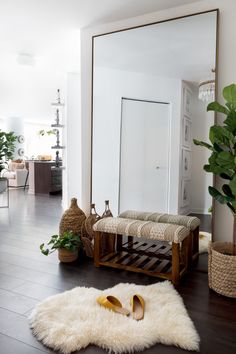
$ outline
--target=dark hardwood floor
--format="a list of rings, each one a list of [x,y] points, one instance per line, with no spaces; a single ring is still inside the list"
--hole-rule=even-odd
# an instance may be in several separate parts
[[[36,340],[29,329],[27,317],[37,302],[51,295],[56,294],[76,286],[92,286],[102,289],[112,286],[120,282],[133,282],[137,284],[152,284],[158,280],[141,274],[105,268],[95,268],[90,260],[82,259],[73,264],[59,264],[56,253],[47,258],[39,253],[39,245],[48,239],[50,235],[58,232],[58,225],[62,212],[59,198],[55,196],[32,196],[22,190],[10,190],[10,209],[0,209],[0,354],[29,354],[54,353]],[[236,353],[236,301],[219,295],[208,289],[207,274],[198,271],[197,266],[193,271],[186,275],[177,289],[183,298],[184,302],[201,338],[200,353],[219,354],[231,354]],[[188,352],[171,346],[156,345],[142,353],[149,354],[159,353],[164,354],[186,353]],[[79,352],[84,354],[105,353],[102,349],[91,346]]]

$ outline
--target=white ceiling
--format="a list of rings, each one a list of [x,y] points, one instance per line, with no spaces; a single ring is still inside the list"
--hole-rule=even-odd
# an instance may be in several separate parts
[[[9,116],[21,116],[28,120],[43,121],[49,121],[52,116],[50,109],[50,103],[54,98],[56,89],[65,87],[65,72],[79,72],[79,29],[87,26],[120,20],[127,18],[186,4],[198,1],[196,0],[0,0],[0,119]],[[21,66],[16,63],[18,53],[32,54],[36,60],[36,65],[31,67]]]
[[[211,71],[215,66],[216,36],[216,11],[204,14],[198,15],[176,20],[107,35],[95,38],[95,66],[105,67],[162,76],[178,78],[189,81],[198,82],[211,76]]]
[[[98,23],[110,22],[140,15],[146,13],[156,11],[198,1],[196,0],[0,0],[0,53],[5,52],[30,52],[36,55],[42,55],[49,50],[58,40],[61,36],[64,37],[64,31],[68,31],[77,29]]]

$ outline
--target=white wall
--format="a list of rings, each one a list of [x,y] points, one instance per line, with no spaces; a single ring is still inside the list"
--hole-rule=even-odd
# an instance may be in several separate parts
[[[208,191],[208,186],[213,186],[213,178],[212,174],[208,173],[203,170],[203,165],[208,163],[208,159],[210,155],[210,151],[202,147],[196,146],[192,141],[192,176],[190,185],[191,195],[191,204],[190,208],[191,212],[195,213],[204,214],[209,214],[208,210],[212,204],[212,199]],[[214,113],[205,111],[209,102],[204,102],[198,99],[198,87],[191,84],[192,98],[192,134],[193,139],[195,139],[210,143],[209,138],[209,131],[210,127],[214,124]]]
[[[47,130],[45,131],[51,130],[51,122],[44,121],[42,122],[33,120],[29,120],[25,121],[21,120],[22,124],[19,131],[17,122],[13,121],[10,126],[8,123],[8,118],[4,119],[0,119],[0,129],[4,131],[14,131],[17,135],[21,134],[25,136],[25,141],[23,145],[21,144],[16,144],[18,148],[24,146],[25,154],[24,158],[30,158],[45,154],[48,155],[52,155],[54,158],[55,151],[51,149],[51,145],[55,145],[55,135],[48,136],[48,135],[43,136],[39,136],[38,132],[41,130]],[[17,155],[16,158],[20,158]]]
[[[23,117],[8,117],[6,121],[6,126],[7,124],[6,131],[9,132],[13,132],[18,136],[24,136],[24,121]],[[18,141],[18,138],[15,142],[15,147],[13,157],[13,159],[23,158],[19,155],[18,151],[21,151],[18,149],[23,149],[24,151],[24,142],[22,143]]]
[[[94,168],[93,195],[93,202],[97,203],[105,193],[102,189],[103,183],[107,191],[107,199],[110,199],[115,215],[118,211],[119,177],[120,134],[121,106],[121,97],[158,101],[170,104],[170,123],[171,127],[170,138],[170,178],[169,201],[169,213],[177,213],[178,207],[178,186],[179,164],[180,117],[181,101],[181,80],[176,79],[164,78],[153,75],[148,75],[137,73],[106,68],[96,67],[94,75],[94,119],[93,126],[96,133],[93,144],[94,148],[93,164]],[[105,206],[98,205],[97,211]],[[100,140],[103,136],[103,142]]]
[[[206,0],[191,4],[141,16],[118,22],[108,24],[95,28],[83,30],[81,34],[81,94],[82,100],[81,115],[77,123],[80,127],[81,131],[82,153],[81,159],[78,163],[78,168],[82,174],[80,184],[77,188],[78,193],[81,197],[81,205],[85,210],[89,211],[90,191],[90,164],[91,130],[91,85],[92,41],[92,35],[99,34],[132,26],[159,21],[208,10],[219,8],[220,12],[219,41],[218,62],[219,60],[218,71],[218,96],[220,96],[223,87],[233,82],[236,82],[236,72],[235,68],[236,56],[236,48],[232,45],[236,28],[235,16],[236,10],[236,0]],[[223,206],[216,204],[215,209],[214,238],[218,240],[231,240],[233,220],[229,211]],[[78,142],[72,141],[70,148],[76,150]],[[218,116],[217,121],[222,123],[222,117]]]
[[[56,139],[55,135],[49,135],[45,134],[43,137],[38,134],[40,130],[44,130],[47,131],[52,130],[51,126],[51,122],[36,122],[32,121],[30,122],[25,122],[24,126],[25,146],[25,154],[26,158],[30,158],[34,157],[35,158],[39,155],[51,155],[53,159],[55,156],[55,150],[51,150],[51,146],[55,145]]]
[[[1,130],[5,131],[6,125],[6,119],[0,117],[0,130]]]
[[[80,206],[81,201],[81,167],[79,161],[81,161],[81,130],[80,111],[81,107],[80,96],[80,75],[76,73],[67,73],[67,81],[65,114],[65,118],[63,122],[64,126],[63,131],[63,145],[65,146],[65,150],[63,150],[63,165],[65,168],[63,171],[63,190],[62,205],[65,210],[69,205],[71,197],[76,197]]]
[[[50,67],[48,63],[41,66],[37,65],[34,67],[21,66],[11,62],[10,64],[6,65],[5,72],[1,67],[0,96],[0,115],[3,117],[20,116],[27,120],[32,120],[46,122],[50,120],[53,114],[50,103],[56,100],[56,90],[60,87],[63,96],[65,92],[65,71],[58,70],[58,68],[53,69],[53,63]]]

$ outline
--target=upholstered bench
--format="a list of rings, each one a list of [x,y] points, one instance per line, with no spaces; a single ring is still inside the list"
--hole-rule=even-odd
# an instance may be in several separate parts
[[[98,268],[100,265],[107,266],[138,272],[171,280],[174,284],[178,284],[180,277],[184,274],[188,267],[190,247],[190,232],[186,227],[178,225],[166,223],[159,223],[148,221],[135,220],[120,218],[107,217],[96,222],[93,227],[95,232],[94,255],[94,263]],[[116,237],[116,248],[114,251],[104,255],[101,254],[101,241],[103,236]],[[124,240],[124,236],[128,236],[128,240]]]
[[[119,215],[120,219],[121,218],[133,219],[145,221],[149,221],[161,223],[166,223],[180,225],[184,226],[190,230],[191,236],[191,259],[193,261],[198,258],[199,254],[199,231],[200,219],[196,217],[181,215],[176,215],[168,214],[153,212],[141,212],[133,210],[127,210]]]

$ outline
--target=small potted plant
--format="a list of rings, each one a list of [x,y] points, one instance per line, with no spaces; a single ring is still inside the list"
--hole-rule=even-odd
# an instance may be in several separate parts
[[[208,105],[207,111],[213,111],[223,113],[226,117],[222,125],[214,125],[210,128],[209,137],[211,144],[193,139],[195,144],[206,148],[211,151],[211,156],[209,157],[208,164],[204,165],[204,170],[220,177],[223,182],[220,190],[209,185],[209,193],[216,201],[227,206],[231,212],[234,220],[233,237],[233,242],[213,242],[209,249],[208,271],[210,288],[223,295],[230,297],[236,297],[236,84],[231,84],[223,89],[223,96],[226,102],[224,106],[217,102],[213,102]]]
[[[75,234],[71,231],[66,231],[61,235],[53,235],[47,244],[50,248],[45,248],[45,244],[44,243],[40,245],[40,249],[42,253],[43,254],[47,256],[57,250],[58,250],[58,257],[60,261],[65,263],[67,262],[71,262],[75,261],[78,257],[78,251],[81,243],[80,236]]]

